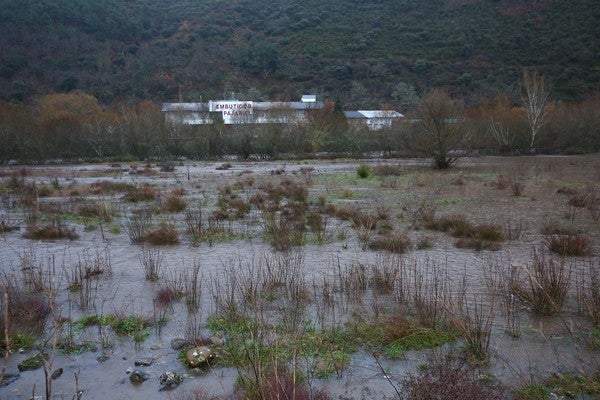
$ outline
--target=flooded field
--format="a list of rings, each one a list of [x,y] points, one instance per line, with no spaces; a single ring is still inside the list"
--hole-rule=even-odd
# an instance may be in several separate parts
[[[600,326],[600,161],[599,155],[502,158],[465,158],[451,171],[433,171],[424,160],[399,160],[240,162],[184,162],[172,164],[115,164],[0,167],[0,258],[3,350],[4,377],[0,389],[0,399],[27,399],[49,393],[56,399],[165,399],[294,398],[339,399],[412,398],[423,390],[416,381],[448,384],[454,379],[469,385],[474,398],[542,398],[552,392],[559,396],[599,396]],[[440,366],[459,375],[443,375]]]

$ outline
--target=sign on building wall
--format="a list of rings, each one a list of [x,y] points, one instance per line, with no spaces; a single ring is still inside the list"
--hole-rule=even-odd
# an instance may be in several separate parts
[[[221,112],[222,114],[224,123],[227,124],[247,122],[252,117],[253,111],[253,101],[217,100],[219,101],[209,101],[209,112]]]

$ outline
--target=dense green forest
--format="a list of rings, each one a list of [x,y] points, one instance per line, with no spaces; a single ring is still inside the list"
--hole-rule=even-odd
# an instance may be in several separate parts
[[[403,112],[410,105],[405,102],[407,90],[423,93],[434,87],[443,87],[470,106],[504,91],[518,100],[517,84],[522,67],[536,67],[551,83],[553,100],[580,101],[598,92],[600,78],[600,3],[596,0],[436,0],[421,1],[399,0],[285,0],[0,0],[0,101],[24,102],[37,95],[81,89],[106,104],[118,101],[196,101],[233,96],[256,100],[267,99],[292,100],[304,93],[317,93],[321,98],[338,99],[348,108],[392,106]]]

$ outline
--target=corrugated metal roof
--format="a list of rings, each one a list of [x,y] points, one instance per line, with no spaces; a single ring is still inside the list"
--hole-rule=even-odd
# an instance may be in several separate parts
[[[324,104],[322,101],[317,101],[313,102],[253,102],[253,108],[257,110],[284,110],[288,109],[293,110],[300,110],[319,109],[323,108]],[[172,112],[181,111],[190,112],[209,111],[209,103],[162,103],[162,112]]]
[[[364,119],[367,117],[357,111],[344,111],[344,114],[347,119]]]
[[[392,110],[358,110],[357,112],[361,114],[370,119],[373,118],[402,118],[405,116],[404,115],[396,111]]]

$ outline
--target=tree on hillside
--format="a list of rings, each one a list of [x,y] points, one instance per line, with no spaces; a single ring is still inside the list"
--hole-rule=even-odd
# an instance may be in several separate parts
[[[418,111],[418,118],[416,136],[413,141],[418,151],[432,156],[436,169],[446,169],[450,167],[463,155],[470,140],[470,135],[463,121],[463,109],[459,102],[451,98],[445,90],[435,89],[425,95]]]
[[[391,96],[400,107],[401,111],[405,112],[411,109],[415,106],[418,105],[420,100],[415,88],[412,84],[404,82],[399,82],[396,86],[392,92]]]
[[[542,127],[548,122],[549,116],[548,100],[549,94],[549,89],[544,78],[537,73],[537,71],[530,72],[524,68],[520,84],[521,96],[529,128],[530,137],[529,138],[529,153],[535,153],[535,141]]]

